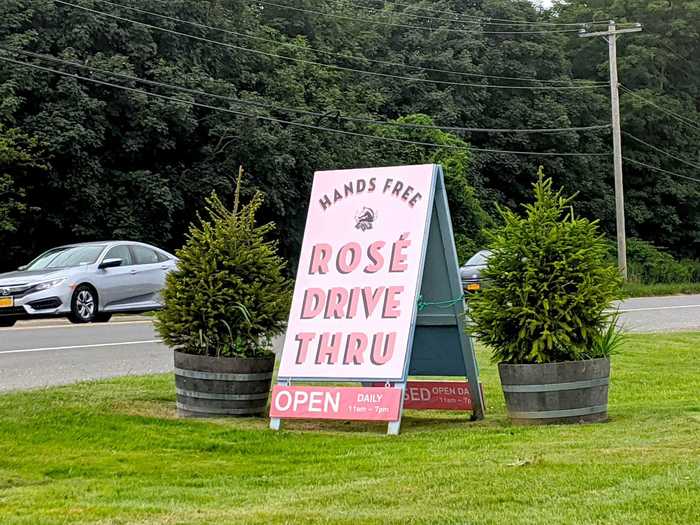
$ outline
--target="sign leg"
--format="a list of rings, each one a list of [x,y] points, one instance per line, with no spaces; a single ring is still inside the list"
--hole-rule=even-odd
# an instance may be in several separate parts
[[[277,431],[281,430],[282,426],[282,419],[280,418],[276,418],[272,417],[274,418],[270,418],[270,429],[276,431]],[[292,383],[291,380],[283,380],[278,383],[288,386],[291,386]],[[270,402],[272,403],[272,395],[271,398]]]
[[[401,397],[399,415],[397,421],[389,422],[387,431],[387,435],[398,435],[400,432],[401,423],[403,412],[403,406],[405,394],[406,386],[406,382],[394,384],[394,388],[398,388],[401,389]]]
[[[484,404],[483,393],[479,385],[478,363],[475,358],[475,347],[474,340],[471,336],[467,336],[466,333],[462,333],[463,344],[467,344],[463,351],[466,373],[467,378],[472,399],[472,405],[473,409],[472,416],[472,420],[479,420],[484,418]]]

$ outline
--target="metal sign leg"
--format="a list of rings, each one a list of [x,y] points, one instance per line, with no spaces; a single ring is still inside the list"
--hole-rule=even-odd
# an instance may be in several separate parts
[[[403,407],[406,388],[406,382],[401,383],[395,383],[393,388],[398,388],[402,391],[400,405],[399,416],[397,421],[389,422],[387,431],[387,435],[398,435],[400,432],[402,416],[403,416]]]

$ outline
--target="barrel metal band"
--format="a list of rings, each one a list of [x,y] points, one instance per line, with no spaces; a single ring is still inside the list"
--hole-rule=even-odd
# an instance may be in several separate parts
[[[177,388],[176,389],[176,394],[186,397],[202,399],[219,400],[228,400],[232,401],[241,400],[266,400],[268,397],[268,393],[242,394],[211,393],[198,392]]]
[[[542,411],[514,412],[509,411],[509,417],[516,419],[547,419],[565,417],[583,416],[607,412],[607,405],[598,405],[594,406],[581,408],[560,410]]]
[[[517,393],[542,392],[562,391],[589,388],[600,386],[604,386],[609,384],[609,377],[603,377],[590,380],[582,381],[547,384],[506,385],[502,385],[503,391]]]
[[[225,373],[205,372],[175,368],[175,374],[184,377],[196,379],[231,381],[253,381],[271,379],[273,374],[272,372],[260,373],[248,373],[250,374],[241,373],[237,374],[233,373]]]
[[[191,413],[202,414],[238,415],[242,415],[257,414],[261,413],[261,407],[253,408],[207,408],[195,407],[178,402],[176,404],[177,408]]]

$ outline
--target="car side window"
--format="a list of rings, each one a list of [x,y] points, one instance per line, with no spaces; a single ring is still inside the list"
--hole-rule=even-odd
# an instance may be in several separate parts
[[[133,264],[131,253],[127,245],[120,245],[112,248],[108,251],[103,260],[110,259],[121,259],[122,261],[121,266],[129,266]]]
[[[131,248],[135,260],[135,264],[139,265],[146,264],[154,264],[159,262],[158,255],[156,251],[146,247],[138,245],[132,245]]]
[[[169,258],[164,254],[160,252],[157,252],[158,260],[160,262],[165,262],[169,260]]]

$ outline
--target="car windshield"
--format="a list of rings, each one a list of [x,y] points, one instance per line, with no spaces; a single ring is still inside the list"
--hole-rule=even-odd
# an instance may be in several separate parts
[[[464,266],[482,266],[486,265],[489,258],[491,254],[491,252],[487,250],[482,250],[470,258]]]
[[[44,253],[27,265],[24,269],[26,271],[33,271],[37,270],[67,268],[93,264],[96,262],[105,246],[103,245],[90,245],[86,246],[71,246],[53,249]]]

